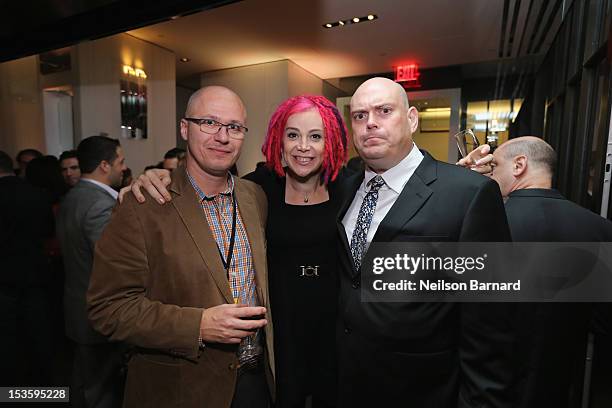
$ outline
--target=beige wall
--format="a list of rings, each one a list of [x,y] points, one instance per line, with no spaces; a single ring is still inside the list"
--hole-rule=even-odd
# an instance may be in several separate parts
[[[302,94],[321,95],[323,94],[323,81],[318,77],[291,61],[288,61],[288,81],[289,95],[293,96]]]
[[[0,64],[0,150],[4,151],[14,159],[18,151],[27,148],[34,148],[46,153],[42,99],[42,95],[39,88],[38,67],[37,57],[33,56]]]
[[[125,34],[121,34],[99,40],[82,43],[76,46],[76,60],[75,67],[77,76],[74,105],[75,115],[75,132],[78,143],[82,138],[101,133],[105,133],[114,138],[120,137],[120,78],[122,74],[122,66],[126,64],[136,68],[143,68],[147,75],[148,138],[139,140],[120,138],[129,167],[138,175],[148,164],[154,164],[161,160],[165,152],[176,145],[175,128],[176,112],[175,55],[169,51]]]
[[[99,40],[83,42],[72,49],[72,71],[43,76],[39,75],[37,57],[35,56],[0,64],[0,149],[5,151],[14,158],[18,151],[25,148],[36,148],[46,153],[42,93],[45,88],[71,86],[74,93],[73,103],[75,147],[83,137],[104,133],[115,138],[120,138],[120,90],[119,83],[123,63],[144,69],[147,73],[148,111],[148,140],[120,139],[126,155],[128,165],[137,175],[147,165],[159,162],[166,151],[176,145],[176,114],[175,57],[173,53],[125,34],[121,34]]]
[[[436,159],[442,161],[448,161],[448,142],[449,132],[421,132],[418,130],[413,135],[414,142],[418,147],[420,149],[424,149]]]
[[[182,86],[177,85],[176,90],[176,123],[175,127],[176,131],[176,141],[177,147],[181,147],[186,149],[186,142],[182,138],[180,134],[180,120],[184,117],[189,98],[196,90]]]

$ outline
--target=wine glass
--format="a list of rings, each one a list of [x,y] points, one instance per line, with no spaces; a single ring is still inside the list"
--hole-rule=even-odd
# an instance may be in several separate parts
[[[479,142],[477,137],[476,137],[471,129],[466,129],[455,134],[454,136],[461,158],[465,158],[468,154],[479,146]]]
[[[245,367],[254,366],[257,364],[259,358],[262,354],[263,350],[260,339],[259,340],[260,329],[256,329],[255,334],[243,338],[238,349],[238,359],[241,365]],[[249,306],[259,306],[255,290],[255,284],[254,280],[251,280],[243,291],[241,291],[239,298],[234,299],[236,303],[241,303],[246,304]],[[251,316],[244,319],[253,320],[263,318],[262,316]]]

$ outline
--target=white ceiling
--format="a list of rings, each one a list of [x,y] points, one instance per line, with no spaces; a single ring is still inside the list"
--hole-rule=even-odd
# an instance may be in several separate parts
[[[416,62],[424,68],[472,63],[497,59],[504,0],[290,0],[245,0],[236,3],[128,32],[129,34],[173,51],[177,57],[177,77],[182,78],[195,73],[285,59],[289,59],[323,79],[354,76],[393,71],[393,67],[408,62]],[[329,29],[322,27],[323,23],[371,14],[377,14],[379,18],[373,21]],[[178,61],[182,57],[189,57],[191,62],[183,63]]]

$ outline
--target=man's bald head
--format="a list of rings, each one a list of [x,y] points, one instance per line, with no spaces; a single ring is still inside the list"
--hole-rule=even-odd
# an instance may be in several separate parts
[[[229,132],[228,125],[238,125],[246,129],[246,109],[240,97],[230,89],[220,86],[207,86],[196,91],[189,99],[185,114],[185,118],[181,120],[181,136],[187,143],[187,153],[186,166],[190,174],[197,178],[211,176],[223,179],[239,157],[245,133],[237,136]]]
[[[357,94],[358,97],[360,93],[367,93],[371,92],[375,90],[379,90],[384,89],[391,93],[396,95],[402,101],[403,105],[406,110],[409,108],[409,101],[405,89],[398,83],[394,81],[387,78],[381,77],[375,77],[365,81],[358,87],[353,96],[354,98]]]
[[[199,110],[197,107],[210,102],[220,97],[225,98],[234,99],[241,106],[244,118],[246,119],[246,109],[242,100],[234,91],[226,87],[213,85],[200,88],[190,96],[185,113],[185,117],[192,117],[193,114]]]
[[[539,171],[543,171],[547,173],[552,177],[556,168],[556,154],[554,150],[550,145],[540,138],[533,136],[525,136],[513,139],[502,144],[498,149],[500,154],[502,154],[505,158],[510,160],[515,157],[523,155],[527,158],[530,166]]]
[[[535,188],[551,189],[556,160],[556,155],[551,146],[541,139],[533,136],[524,136],[505,142],[494,152],[493,156],[496,164],[491,176],[499,184],[503,197],[508,196],[511,192],[522,189]]]

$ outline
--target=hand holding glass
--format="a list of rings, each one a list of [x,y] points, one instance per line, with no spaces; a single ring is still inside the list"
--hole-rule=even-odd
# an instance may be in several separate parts
[[[468,154],[479,146],[479,142],[477,138],[474,134],[471,129],[466,129],[455,134],[454,138],[461,156],[461,158],[465,158]]]

